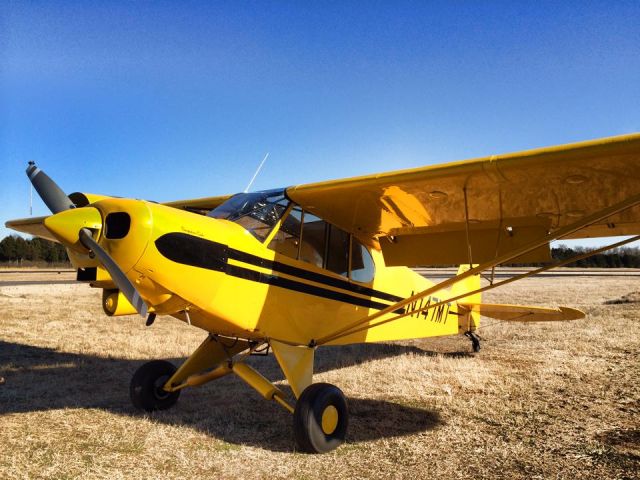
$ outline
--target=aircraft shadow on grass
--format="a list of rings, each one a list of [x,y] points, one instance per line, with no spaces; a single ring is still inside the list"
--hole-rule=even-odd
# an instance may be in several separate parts
[[[146,360],[131,360],[61,352],[53,349],[0,341],[0,375],[5,377],[6,383],[0,386],[0,415],[67,408],[99,409],[129,416],[145,415],[133,407],[129,399],[129,382],[132,374]],[[275,451],[292,451],[294,443],[291,432],[291,415],[275,404],[269,404],[237,377],[231,375],[201,387],[184,390],[177,405],[170,410],[150,414],[154,420],[168,424],[193,428],[230,443],[252,445]],[[436,428],[443,423],[438,412],[399,404],[392,401],[349,398],[350,422],[347,443],[355,443],[382,438],[403,436]],[[316,357],[316,373],[327,371],[377,359],[408,353],[431,356],[439,354],[414,347],[389,344],[370,344],[342,347],[327,347],[318,351]],[[284,378],[273,356],[262,358],[250,358],[249,362],[268,378],[275,382]],[[178,366],[184,359],[170,359]],[[449,355],[462,356],[468,354],[457,352]]]

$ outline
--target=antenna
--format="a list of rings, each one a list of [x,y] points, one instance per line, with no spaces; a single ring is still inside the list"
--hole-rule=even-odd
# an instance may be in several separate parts
[[[267,159],[269,155],[269,152],[267,152],[250,181],[246,188],[245,187],[244,193],[247,193],[252,185],[257,176]]]
[[[32,216],[33,214],[33,207],[32,209],[33,203],[33,185],[30,181],[30,196],[29,215]],[[28,164],[30,166],[35,165],[35,162],[33,161],[29,161]]]

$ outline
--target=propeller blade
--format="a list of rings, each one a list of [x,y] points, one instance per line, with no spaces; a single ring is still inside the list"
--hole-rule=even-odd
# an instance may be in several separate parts
[[[92,251],[98,258],[104,267],[109,273],[113,281],[119,289],[143,318],[147,316],[147,306],[134,286],[117,264],[105,250],[94,240],[90,230],[86,228],[82,228],[79,233],[80,242],[88,249]]]
[[[41,198],[53,214],[76,207],[73,203],[60,187],[43,171],[36,166],[34,162],[30,162],[26,172],[33,186],[36,190]]]

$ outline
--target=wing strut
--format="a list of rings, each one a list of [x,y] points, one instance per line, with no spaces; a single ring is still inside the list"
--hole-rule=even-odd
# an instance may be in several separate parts
[[[308,346],[322,345],[342,337],[386,323],[397,320],[406,316],[433,308],[460,298],[491,289],[509,282],[505,281],[492,284],[472,292],[466,292],[462,295],[429,305],[421,310],[411,310],[390,318],[370,324],[375,320],[392,313],[418,300],[457,283],[466,278],[479,274],[488,269],[515,259],[522,255],[550,242],[564,237],[615,214],[640,204],[640,193],[623,201],[584,217],[573,223],[549,233],[545,236],[511,252],[506,253],[487,262],[441,282],[435,285],[369,316],[340,329],[333,333],[320,338],[311,340]],[[585,254],[579,255],[568,260],[557,262],[517,276],[507,280],[513,281],[576,261],[583,258],[638,240],[640,236],[636,236]]]
[[[337,334],[333,334],[316,341],[315,345],[319,345],[365,330],[398,320],[407,316],[423,312],[463,298],[490,290],[509,283],[529,277],[548,270],[566,265],[602,252],[610,249],[615,248],[640,240],[640,235],[638,235],[604,247],[582,254],[533,270],[509,278],[496,283],[489,284],[484,287],[458,295],[449,298],[445,300],[430,304],[424,307],[413,310],[410,309],[402,313],[390,318],[380,320],[372,324],[362,326]],[[369,322],[371,317],[367,317],[366,321]]]

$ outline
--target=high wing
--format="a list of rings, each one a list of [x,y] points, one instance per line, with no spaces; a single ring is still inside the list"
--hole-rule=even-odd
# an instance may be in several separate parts
[[[403,265],[407,266],[485,262],[589,216],[640,194],[640,133],[578,143],[367,176],[295,186],[287,189],[287,195],[308,210],[358,237],[361,241],[382,249],[387,265]],[[630,208],[591,224],[585,223],[582,228],[562,238],[580,238],[640,234],[640,207],[633,201]],[[518,258],[519,262],[544,261],[550,258],[547,244]]]
[[[59,243],[59,242],[53,235],[44,225],[44,220],[46,216],[40,217],[33,217],[11,220],[5,222],[5,227],[18,231]]]

